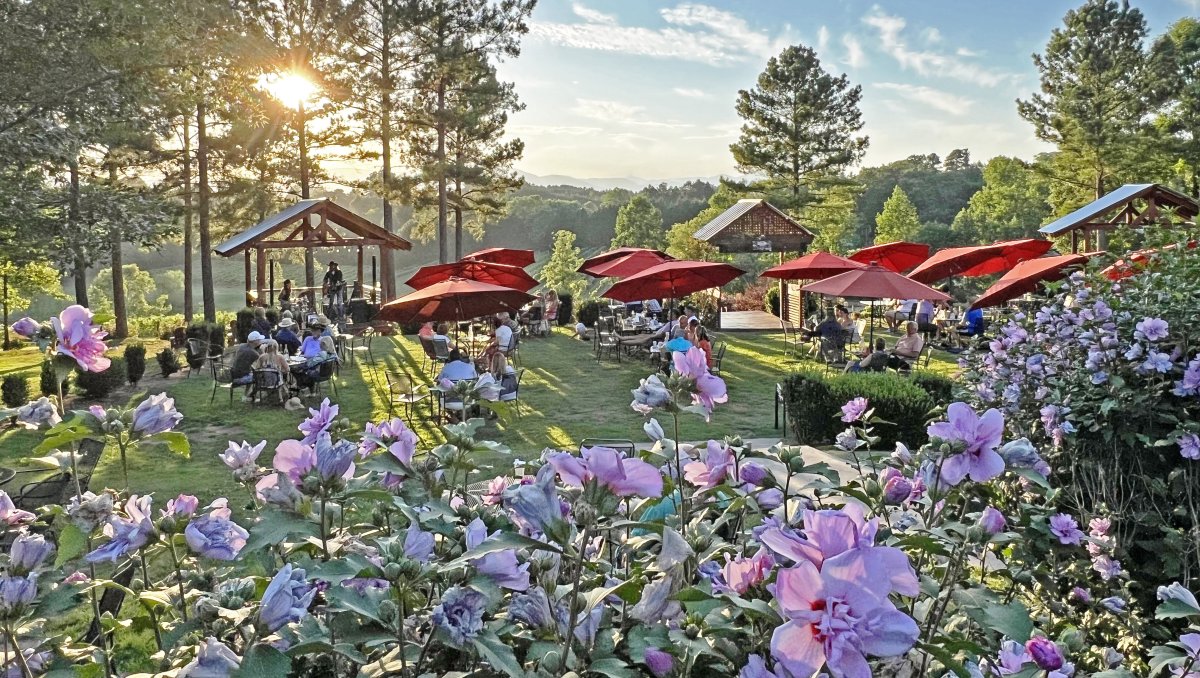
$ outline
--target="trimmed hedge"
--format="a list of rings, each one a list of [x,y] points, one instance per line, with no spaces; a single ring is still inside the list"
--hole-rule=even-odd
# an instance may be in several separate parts
[[[909,378],[916,385],[921,388],[939,405],[943,406],[949,404],[953,398],[954,381],[942,375],[926,371],[917,370],[912,372]]]
[[[130,384],[136,386],[145,374],[146,362],[146,350],[143,344],[135,343],[127,346],[124,352],[124,356],[126,363],[127,379]]]
[[[600,305],[598,301],[594,300],[590,300],[582,304],[577,312],[578,322],[582,322],[586,327],[595,327],[599,317],[600,311]]]
[[[28,379],[23,375],[6,375],[0,383],[0,399],[8,408],[18,408],[28,403]]]
[[[39,390],[43,396],[57,396],[59,393],[58,387],[55,383],[55,372],[51,360],[44,360],[42,364],[39,380]],[[62,379],[61,386],[62,393],[69,393],[70,381],[70,376],[69,374]]]
[[[249,334],[252,330],[253,323],[255,316],[255,309],[251,307],[244,307],[236,312],[236,327],[235,338],[238,343],[245,343]]]
[[[156,359],[160,368],[163,377],[168,378],[173,374],[180,371],[181,367],[178,357],[174,349],[167,347],[156,355]]]
[[[87,397],[91,399],[102,399],[117,389],[124,385],[127,377],[126,362],[123,357],[113,357],[109,368],[101,372],[94,372],[84,371],[76,368],[76,386]]]
[[[923,378],[920,383],[905,376],[889,373],[859,373],[828,375],[820,371],[806,370],[788,376],[784,382],[785,406],[798,443],[819,446],[829,445],[847,425],[840,420],[840,407],[855,397],[867,397],[879,421],[874,433],[881,437],[879,448],[889,448],[898,441],[915,446],[926,442],[926,423],[932,410],[947,404],[948,400],[931,395],[930,390],[941,388],[941,382]]]
[[[569,294],[560,294],[559,299],[559,310],[556,322],[558,326],[564,326],[571,322],[574,310],[573,295]]]

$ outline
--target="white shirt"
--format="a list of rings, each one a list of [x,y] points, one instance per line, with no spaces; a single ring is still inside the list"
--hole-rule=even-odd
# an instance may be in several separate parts
[[[513,334],[513,330],[506,325],[502,325],[496,328],[495,333],[499,348],[504,351],[510,350],[511,346]]]
[[[934,307],[933,302],[926,300],[922,300],[919,305],[918,315],[924,315],[928,319],[932,318],[934,311]]]
[[[914,305],[918,303],[916,299],[909,299],[904,301],[903,301],[899,309],[901,313],[906,314],[911,313]]]
[[[439,379],[446,379],[455,382],[467,379],[475,379],[477,375],[475,368],[471,363],[462,361],[450,361],[444,366],[439,375]]]

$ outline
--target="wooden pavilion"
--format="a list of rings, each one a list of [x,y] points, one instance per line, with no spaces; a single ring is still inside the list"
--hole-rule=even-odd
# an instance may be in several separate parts
[[[787,252],[803,253],[815,237],[813,233],[782,211],[762,199],[742,199],[695,232],[693,237],[717,247],[722,253],[750,253],[759,254],[779,252],[779,262],[783,263]],[[799,286],[780,281],[780,315],[782,320],[791,320],[794,315],[802,322],[804,311],[800,299]],[[794,314],[790,307],[794,305],[798,306]],[[796,300],[788,299],[795,294]]]
[[[1064,216],[1040,228],[1039,232],[1049,237],[1070,236],[1072,253],[1078,253],[1081,241],[1086,249],[1106,250],[1107,233],[1119,227],[1144,227],[1150,225],[1193,225],[1200,208],[1200,201],[1159,184],[1127,184]],[[1089,240],[1094,233],[1096,240],[1095,245],[1089,245]]]
[[[385,250],[411,250],[411,243],[327,198],[302,200],[221,243],[213,249],[216,254],[227,258],[243,252],[245,265],[245,289],[248,297],[254,292],[257,305],[266,305],[264,294],[267,275],[267,256],[270,250],[297,248],[310,250],[318,248],[357,248],[356,267],[356,279],[364,290],[375,288],[375,258],[372,256],[372,281],[369,287],[364,276],[364,248],[377,246],[381,255]],[[387,302],[386,293],[393,286],[384,284],[382,302]],[[296,288],[296,292],[314,292],[320,291]],[[375,291],[371,291],[372,302],[376,302]]]

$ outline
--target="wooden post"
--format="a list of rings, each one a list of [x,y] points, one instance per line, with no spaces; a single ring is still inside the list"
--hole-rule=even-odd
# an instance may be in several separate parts
[[[248,247],[244,252],[244,271],[245,291],[246,299],[244,300],[247,306],[249,305],[249,295],[252,288],[251,257],[251,252]]]
[[[261,306],[265,306],[264,285],[264,280],[266,276],[266,262],[264,249],[261,246],[257,248],[256,262],[257,268],[256,294],[257,293],[256,305]]]
[[[789,313],[789,307],[787,295],[788,290],[786,281],[780,278],[779,285],[779,309],[781,321],[788,319]],[[784,264],[784,254],[781,250],[779,254],[779,264]]]
[[[1071,231],[1071,235],[1070,236],[1072,253],[1078,253],[1078,230],[1076,229]]]
[[[377,262],[376,257],[372,256],[372,284],[371,303],[378,303],[378,298],[382,298],[385,302],[387,299],[387,290],[381,290],[382,294],[377,298],[376,294],[377,282]],[[384,256],[384,249],[382,245],[380,247],[380,256]]]
[[[364,258],[364,253],[363,246],[359,245],[357,249],[357,277],[356,279],[360,288],[363,288],[365,298]]]

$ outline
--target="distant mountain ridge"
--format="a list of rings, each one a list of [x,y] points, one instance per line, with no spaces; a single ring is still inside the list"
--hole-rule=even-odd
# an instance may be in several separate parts
[[[518,170],[518,174],[523,177],[528,184],[543,186],[565,185],[604,191],[616,188],[637,192],[648,186],[657,186],[663,184],[670,186],[680,186],[691,181],[702,181],[714,185],[718,185],[722,175],[682,177],[658,179],[650,179],[638,177],[618,177],[582,178],[565,175],[538,175]]]

